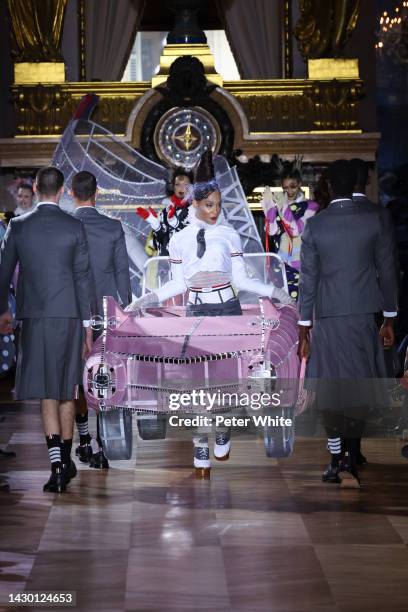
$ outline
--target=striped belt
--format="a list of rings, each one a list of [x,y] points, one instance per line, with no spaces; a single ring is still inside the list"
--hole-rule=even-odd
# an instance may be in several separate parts
[[[189,287],[189,294],[188,303],[192,305],[207,303],[224,303],[236,297],[236,295],[233,289],[229,283],[217,286],[209,287]]]

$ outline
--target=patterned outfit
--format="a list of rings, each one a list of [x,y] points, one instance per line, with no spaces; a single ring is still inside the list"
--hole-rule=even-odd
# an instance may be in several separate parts
[[[301,235],[304,229],[306,221],[316,213],[319,207],[316,202],[309,200],[304,200],[304,196],[301,191],[293,203],[288,203],[286,194],[281,211],[275,205],[267,211],[265,223],[266,243],[266,250],[277,253],[285,265],[289,294],[293,299],[297,300],[298,296],[298,288],[300,264],[300,257]],[[272,245],[269,241],[269,236],[272,237]]]
[[[158,255],[163,256],[169,256],[168,247],[170,239],[174,233],[178,232],[186,227],[189,207],[189,202],[172,195],[172,196],[163,200],[164,207],[159,216],[160,227],[157,231],[153,230],[153,243],[154,247],[157,251]],[[175,206],[175,214],[170,218],[168,217],[169,213]]]

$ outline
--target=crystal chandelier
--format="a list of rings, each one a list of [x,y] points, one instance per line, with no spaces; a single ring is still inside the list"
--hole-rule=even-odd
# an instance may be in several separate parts
[[[384,11],[379,20],[379,26],[377,32],[377,40],[375,47],[380,56],[387,56],[397,63],[408,63],[408,0],[405,0],[397,5],[394,9],[393,14]]]

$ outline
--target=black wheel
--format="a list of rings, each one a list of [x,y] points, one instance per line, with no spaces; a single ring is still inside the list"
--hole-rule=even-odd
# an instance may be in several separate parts
[[[164,417],[156,415],[150,415],[146,416],[144,415],[138,417],[137,424],[138,429],[141,439],[145,440],[162,439],[166,439],[166,420]]]
[[[104,453],[109,460],[129,460],[132,456],[133,441],[132,422],[132,415],[131,411],[122,408],[106,411],[101,411],[98,416],[99,418],[100,433]]]

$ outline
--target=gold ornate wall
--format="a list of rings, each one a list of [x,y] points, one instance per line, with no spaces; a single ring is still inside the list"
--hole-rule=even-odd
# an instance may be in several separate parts
[[[92,119],[134,146],[139,146],[138,135],[142,127],[143,109],[139,109],[136,121],[135,110],[143,99],[147,110],[150,102],[159,95],[152,87],[165,81],[172,61],[179,55],[189,54],[201,58],[206,56],[205,69],[207,79],[218,86],[211,95],[226,112],[234,128],[234,149],[240,149],[247,156],[276,153],[290,155],[301,153],[306,160],[322,162],[339,157],[362,157],[369,160],[374,160],[379,134],[362,134],[359,124],[359,102],[363,94],[363,83],[359,77],[357,60],[317,59],[310,63],[309,78],[299,79],[223,81],[215,72],[209,48],[205,45],[180,46],[170,45],[164,51],[161,72],[150,82],[123,83],[83,82],[65,82],[64,78],[52,78],[58,71],[62,21],[66,0],[47,0],[48,15],[41,27],[37,37],[42,40],[50,39],[53,45],[54,62],[44,63],[44,55],[38,56],[35,65],[26,62],[32,61],[32,42],[27,14],[21,23],[15,17],[13,22],[15,45],[15,82],[11,89],[16,118],[16,139],[0,140],[0,165],[40,165],[48,162],[58,140],[83,95],[92,91],[99,96],[99,103],[93,114]],[[311,49],[323,44],[317,34],[318,21],[327,10],[326,3],[316,0],[302,3],[302,15],[297,27],[305,57],[313,56]],[[342,0],[337,2],[343,21],[333,18],[325,35],[326,44],[341,46],[354,26],[358,14],[359,0],[354,0],[351,14]],[[30,11],[39,13],[39,0],[30,0]],[[290,25],[289,2],[286,2],[286,28]],[[286,52],[285,61],[289,72],[290,57]],[[25,2],[20,0],[16,4],[21,11]],[[36,75],[46,75],[36,82]],[[24,26],[25,39],[20,27]]]
[[[297,132],[323,130],[358,130],[358,102],[361,95],[362,84],[360,80],[341,80],[327,81],[291,79],[292,80],[224,82],[223,88],[237,99],[247,118],[250,130],[254,132]],[[93,116],[94,121],[102,124],[115,134],[124,134],[129,116],[134,105],[143,94],[150,89],[150,82],[126,83],[83,83],[46,84],[22,84],[13,86],[12,91],[17,121],[17,136],[52,135],[61,134],[71,117],[80,99],[85,93],[94,92],[100,97],[100,102]]]

